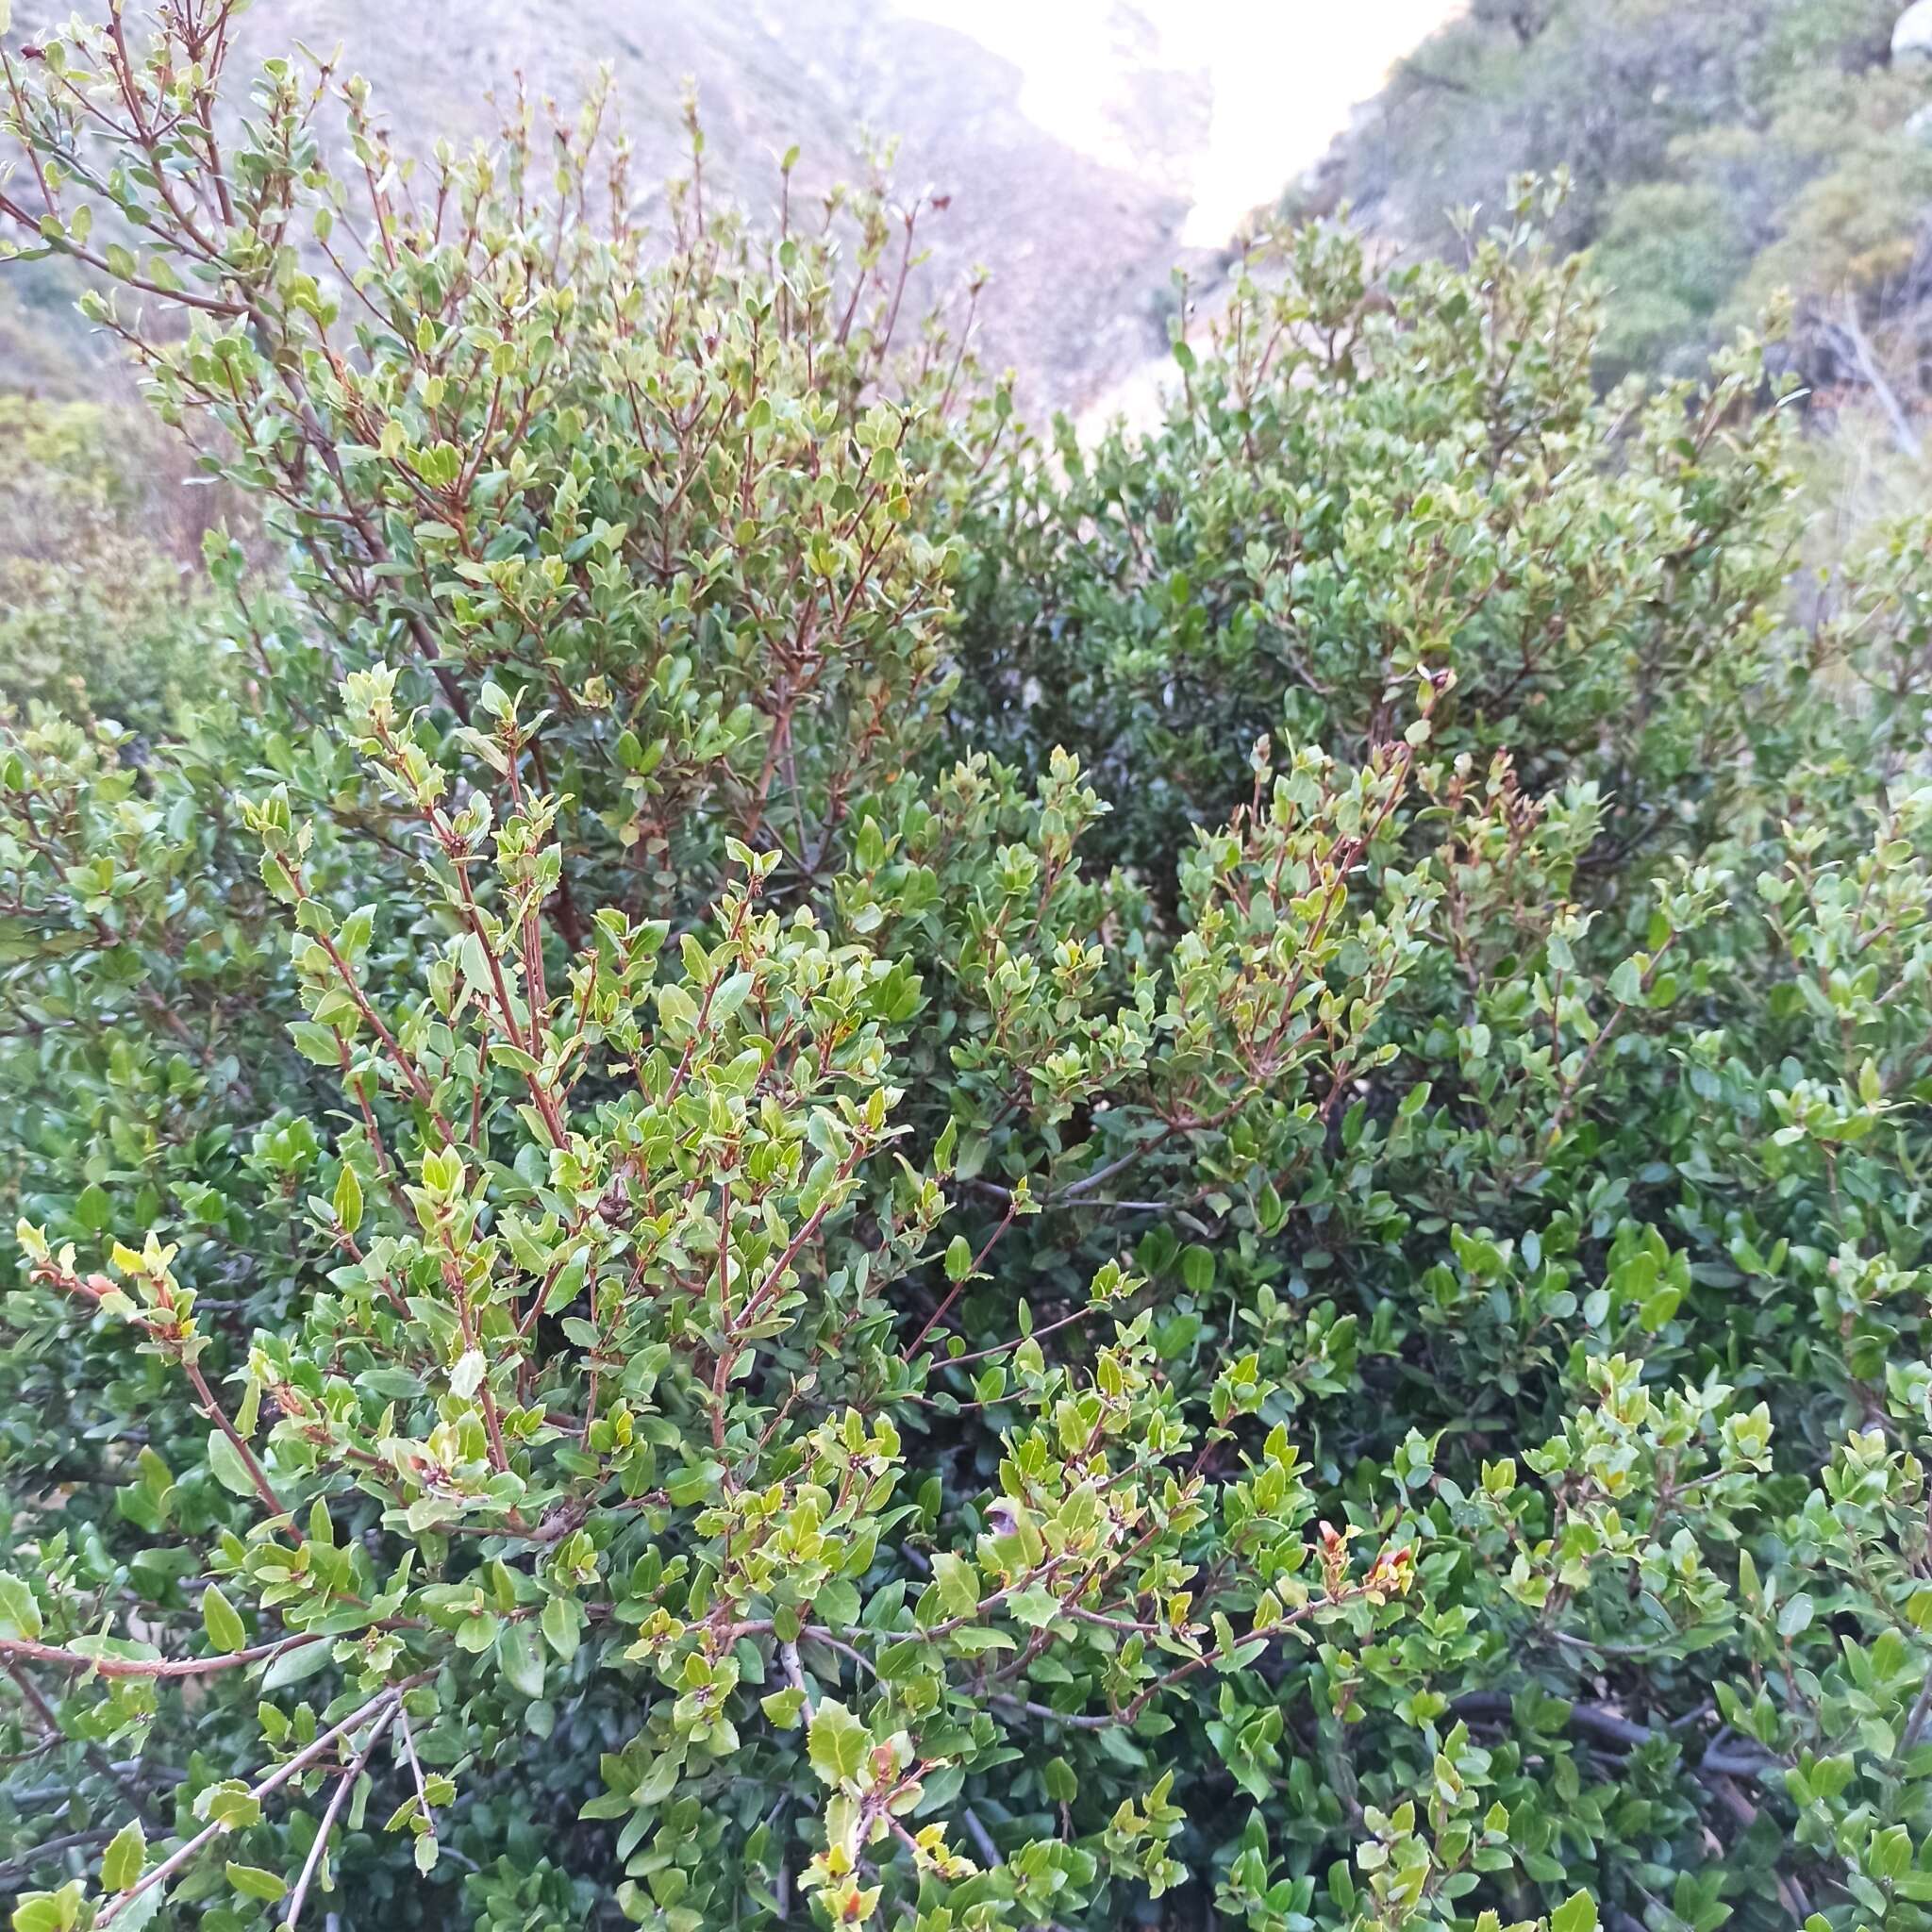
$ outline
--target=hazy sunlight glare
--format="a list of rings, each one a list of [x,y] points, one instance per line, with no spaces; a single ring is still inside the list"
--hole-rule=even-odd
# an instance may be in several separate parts
[[[1190,202],[1183,244],[1211,248],[1226,241],[1249,209],[1272,197],[1322,156],[1357,104],[1376,92],[1394,61],[1463,9],[1464,0],[1375,0],[1345,9],[1323,0],[900,0],[902,11],[963,32],[1013,64],[1022,74],[1021,107],[1037,124],[1094,158],[1142,176],[1162,175]],[[1205,81],[1208,106],[1204,138],[1180,153],[1156,157],[1134,149],[1122,106],[1127,91],[1151,78],[1177,74]]]

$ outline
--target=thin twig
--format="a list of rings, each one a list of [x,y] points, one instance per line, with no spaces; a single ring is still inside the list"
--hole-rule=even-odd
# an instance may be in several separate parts
[[[283,1924],[286,1928],[293,1928],[316,1874],[320,1868],[334,1824],[351,1789],[362,1773],[375,1746],[400,1708],[399,1701],[384,1711],[375,1722],[368,1739],[352,1763],[340,1775],[317,1833],[290,1898]]]
[[[70,1671],[110,1678],[170,1678],[201,1676],[275,1657],[296,1647],[323,1640],[324,1633],[301,1633],[274,1641],[212,1657],[168,1659],[146,1659],[91,1655],[26,1640],[0,1638],[0,1657],[17,1657]]]
[[[808,1722],[815,1714],[815,1704],[806,1679],[796,1642],[788,1640],[778,1645],[778,1655],[788,1684],[799,1692],[805,1715]]]
[[[390,1706],[399,1710],[402,1694],[431,1674],[425,1672],[383,1691],[326,1731],[253,1787],[248,1795],[258,1801],[300,1774],[335,1741]],[[107,1925],[125,1907],[155,1886],[163,1883],[195,1857],[210,1841],[228,1827],[218,1817],[127,1890],[107,1904],[95,1923],[97,1927]]]

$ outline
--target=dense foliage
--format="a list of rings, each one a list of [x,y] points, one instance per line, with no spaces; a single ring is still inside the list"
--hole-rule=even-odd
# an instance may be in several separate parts
[[[1932,131],[1920,110],[1932,99],[1932,68],[1889,64],[1890,38],[1902,0],[1707,0],[1681,8],[1650,0],[1478,0],[1404,65],[1378,108],[1341,148],[1340,190],[1432,246],[1449,241],[1441,210],[1476,202],[1495,207],[1512,170],[1568,168],[1574,189],[1558,226],[1566,245],[1593,247],[1598,272],[1614,292],[1597,357],[1609,373],[1694,370],[1707,350],[1785,288],[1807,301],[1816,327],[1800,344],[1810,381],[1859,380],[1839,322],[1847,294],[1868,317],[1924,299],[1924,210],[1932,184]],[[1911,332],[1923,355],[1924,316]]]
[[[200,547],[183,515],[192,503],[152,482],[170,456],[152,422],[129,423],[129,411],[91,403],[51,403],[20,394],[0,393],[0,660],[8,665],[8,694],[16,705],[43,698],[75,714],[157,719],[186,682],[204,695],[211,666],[193,607],[203,591],[192,568]]]
[[[16,1204],[0,1433],[0,1855],[19,1932],[139,1924],[723,1925],[1404,1927],[1924,1927],[1932,1917],[1932,1342],[1920,1257],[1932,1063],[1932,791],[1923,773],[1932,528],[1917,524],[1783,616],[1796,517],[1779,413],[1748,341],[1704,386],[1597,397],[1595,295],[1540,250],[1529,191],[1463,264],[1372,285],[1346,237],[1308,229],[1248,281],[1156,433],[1039,449],[941,320],[914,325],[912,222],[869,191],[750,223],[706,193],[700,142],[663,236],[643,236],[602,100],[565,123],[516,107],[499,148],[411,165],[390,149],[360,84],[273,65],[235,101],[220,0],[172,8],[158,40],[82,28],[8,67],[16,236],[97,274],[91,312],[139,360],[160,415],[287,545],[274,572],[219,535],[188,620],[209,671],[119,719],[21,691],[0,731],[0,1180]],[[89,606],[47,628],[91,662]]]

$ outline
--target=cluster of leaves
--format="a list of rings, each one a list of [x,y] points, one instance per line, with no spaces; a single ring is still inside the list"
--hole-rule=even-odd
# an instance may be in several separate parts
[[[1919,1229],[1932,1060],[1932,793],[1919,771],[1932,545],[1906,528],[1803,636],[1779,618],[1790,480],[1748,344],[1712,384],[1633,412],[1592,397],[1593,300],[1536,251],[1529,197],[1466,264],[1373,291],[1345,240],[1291,236],[1152,437],[1043,459],[941,319],[911,323],[912,214],[859,192],[757,228],[707,194],[701,142],[655,243],[634,227],[621,139],[520,106],[498,147],[413,165],[389,148],[360,84],[271,65],[240,114],[223,95],[229,7],[182,0],[153,42],[81,27],[7,67],[20,243],[83,263],[166,420],[288,542],[269,586],[212,543],[208,642],[260,675],[140,729],[36,708],[0,729],[0,1175],[17,1208],[0,1439],[0,1851],[19,1932],[342,1922],[509,1928],[876,1923],[921,1932],[1240,1923],[1257,1932],[1925,1925],[1932,1917],[1932,1355]]]
[[[1759,681],[1794,525],[1781,425],[1756,408],[1764,372],[1748,341],[1723,359],[1716,380],[1596,398],[1589,386],[1603,304],[1576,260],[1554,271],[1531,252],[1535,226],[1566,205],[1555,189],[1516,198],[1509,223],[1468,241],[1464,265],[1422,264],[1374,281],[1358,236],[1326,226],[1278,231],[1242,266],[1206,345],[1176,341],[1182,392],[1152,435],[1117,429],[1082,450],[1063,425],[1052,464],[1020,448],[974,518],[960,600],[963,684],[952,715],[958,737],[1033,767],[1057,744],[1077,747],[1118,807],[1108,848],[1145,874],[1171,864],[1176,824],[1224,816],[1230,747],[1280,729],[1355,762],[1407,728],[1421,679],[1434,694],[1432,752],[1486,761],[1506,751],[1531,791],[1589,779],[1603,787],[1620,849],[1703,808],[1747,741],[1740,696]]]

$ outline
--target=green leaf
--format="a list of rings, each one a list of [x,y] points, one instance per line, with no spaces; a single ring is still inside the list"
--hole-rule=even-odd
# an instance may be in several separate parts
[[[130,1820],[115,1836],[104,1852],[101,1864],[102,1889],[110,1894],[130,1890],[139,1881],[145,1865],[146,1839],[139,1820]]]
[[[71,1885],[58,1893],[41,1892],[26,1894],[15,1908],[11,1922],[14,1932],[70,1932],[78,1921],[73,1895],[74,1889]]]
[[[360,1226],[363,1211],[363,1198],[359,1180],[353,1167],[345,1160],[341,1165],[333,1197],[333,1205],[338,1222],[346,1232],[353,1234]]]
[[[542,1297],[544,1313],[554,1314],[573,1302],[581,1291],[587,1272],[588,1251],[579,1248],[562,1266]]]
[[[1550,1922],[1551,1932],[1596,1932],[1598,1914],[1594,1900],[1587,1891],[1577,1890],[1552,1911]]]
[[[979,1587],[976,1570],[969,1560],[952,1552],[939,1552],[933,1558],[934,1580],[938,1587],[941,1604],[948,1619],[971,1617],[978,1608]]]
[[[207,1788],[197,1794],[194,1803],[195,1815],[204,1821],[216,1823],[228,1831],[246,1829],[259,1821],[261,1814],[260,1803],[247,1786],[238,1779],[227,1779]]]
[[[566,1661],[573,1657],[579,1646],[583,1615],[581,1608],[574,1599],[556,1594],[546,1602],[540,1620],[542,1635],[558,1657]]]
[[[245,1462],[226,1435],[217,1430],[208,1440],[208,1463],[211,1472],[224,1488],[240,1496],[252,1497],[256,1495],[255,1486]]]
[[[971,1271],[973,1256],[971,1244],[963,1235],[956,1235],[950,1242],[945,1257],[945,1271],[949,1281],[957,1282],[964,1278]]]
[[[28,1641],[38,1641],[42,1634],[43,1621],[35,1594],[25,1582],[8,1574],[0,1573],[0,1634]]]
[[[838,1700],[828,1698],[820,1704],[807,1733],[809,1764],[824,1783],[834,1786],[856,1780],[873,1742],[865,1725]]]
[[[1812,1622],[1814,1610],[1813,1600],[1807,1592],[1799,1591],[1781,1607],[1777,1622],[1778,1634],[1784,1638],[1793,1638],[1803,1633]]]
[[[513,1686],[525,1696],[533,1699],[542,1697],[545,1679],[545,1668],[541,1655],[530,1642],[521,1624],[508,1624],[499,1632],[496,1645],[499,1660],[505,1674]]]
[[[816,1621],[835,1631],[845,1628],[858,1621],[861,1606],[858,1588],[845,1578],[836,1578],[821,1586],[813,1604]]]
[[[332,1028],[308,1020],[291,1023],[288,1030],[292,1042],[304,1057],[317,1064],[335,1068],[341,1065],[341,1046],[339,1037]],[[264,875],[268,876],[268,870],[273,864],[280,877],[287,877],[278,861],[263,859]]]
[[[1658,1290],[1642,1303],[1639,1319],[1644,1330],[1655,1331],[1664,1326],[1674,1315],[1681,1300],[1681,1291],[1674,1286],[1667,1286]]]
[[[1016,1592],[1006,1600],[1005,1607],[1017,1620],[1032,1627],[1044,1628],[1054,1621],[1059,1610],[1058,1601],[1043,1587],[1034,1583]]]
[[[264,1694],[286,1688],[318,1674],[328,1667],[332,1659],[332,1646],[328,1641],[315,1641],[297,1644],[281,1652],[269,1662],[262,1675],[260,1689]]]
[[[491,969],[492,957],[483,941],[475,931],[463,935],[458,948],[458,960],[464,978],[470,987],[487,1005],[493,995],[494,980]]]
[[[1874,1833],[1867,1848],[1865,1861],[1867,1873],[1883,1883],[1894,1883],[1903,1875],[1911,1860],[1912,1845],[1910,1834],[1904,1825],[1895,1825]]]
[[[740,972],[724,978],[710,997],[708,1015],[709,1024],[720,1026],[739,1010],[748,996],[754,982],[754,975],[748,972]]]
[[[217,1651],[229,1655],[247,1646],[247,1633],[243,1621],[218,1587],[210,1584],[204,1591],[201,1604],[204,1625],[210,1641]]]
[[[286,1894],[288,1888],[286,1880],[276,1874],[265,1869],[228,1861],[225,1865],[225,1874],[230,1885],[244,1896],[272,1903],[279,1900]]]
[[[767,1719],[777,1728],[790,1729],[798,1723],[805,1699],[804,1690],[794,1685],[761,1697],[760,1706]]]
[[[140,1932],[158,1917],[166,1900],[166,1886],[156,1882],[117,1909],[111,1924],[112,1932]],[[205,1926],[209,1925],[213,1914],[202,1921]]]

